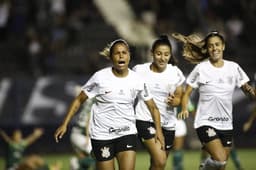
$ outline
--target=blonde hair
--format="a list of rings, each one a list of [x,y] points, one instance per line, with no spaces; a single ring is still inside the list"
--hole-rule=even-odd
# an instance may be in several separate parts
[[[113,46],[118,43],[122,43],[126,45],[128,48],[129,50],[129,46],[127,42],[123,39],[117,39],[113,41],[109,44],[107,44],[107,45],[103,50],[99,52],[99,54],[107,59],[110,59],[112,51]]]
[[[182,54],[185,60],[186,60],[193,64],[196,64],[201,62],[207,58],[206,49],[204,48],[205,44],[205,42],[203,38],[198,34],[193,34],[186,36],[179,33],[174,33],[173,32],[172,37],[179,41],[183,43],[183,49]]]
[[[110,58],[110,44],[108,44],[103,50],[99,52],[99,54],[109,60]]]

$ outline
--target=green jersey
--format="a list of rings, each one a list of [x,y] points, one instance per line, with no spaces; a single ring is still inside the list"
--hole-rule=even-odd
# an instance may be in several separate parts
[[[28,143],[26,141],[22,140],[22,141],[18,143],[12,142],[9,143],[8,146],[7,156],[6,165],[7,168],[13,167],[19,163],[20,163],[21,160],[23,156],[24,151],[28,145]]]

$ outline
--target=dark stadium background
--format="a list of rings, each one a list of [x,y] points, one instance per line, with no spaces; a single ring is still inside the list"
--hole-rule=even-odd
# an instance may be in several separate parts
[[[97,70],[109,64],[107,60],[98,55],[98,52],[114,39],[121,37],[126,39],[131,46],[132,58],[131,66],[147,61],[148,53],[152,41],[148,35],[154,37],[160,34],[170,34],[174,32],[179,32],[187,35],[194,32],[204,34],[213,29],[217,29],[225,35],[227,41],[225,54],[226,58],[238,62],[248,74],[251,80],[250,84],[255,84],[254,78],[256,62],[256,33],[256,3],[252,1],[235,0],[231,1],[217,0],[192,1],[186,0],[154,0],[149,2],[145,0],[127,0],[125,6],[129,8],[131,17],[123,16],[132,20],[131,25],[126,25],[128,32],[122,32],[117,27],[128,23],[114,18],[118,23],[114,24],[107,17],[99,3],[109,3],[112,9],[119,8],[117,1],[94,0],[64,0],[65,11],[57,10],[51,10],[51,0],[0,0],[0,7],[6,2],[10,4],[7,23],[0,25],[0,128],[4,130],[10,135],[15,128],[21,128],[25,136],[31,132],[34,127],[42,127],[46,130],[44,136],[30,147],[26,152],[47,153],[66,153],[71,152],[68,133],[59,144],[55,143],[53,136],[54,131],[61,121],[69,104],[73,98],[72,89],[75,85],[82,85]],[[255,101],[248,100],[239,90],[234,93],[234,140],[237,148],[249,148],[256,147],[256,125],[247,133],[242,133],[242,125],[251,113]],[[194,67],[183,60],[180,52],[182,47],[173,40],[174,52],[179,61],[178,66],[187,74]],[[199,145],[192,145],[197,140],[192,131],[186,144],[186,149],[195,149]],[[0,155],[3,156],[5,151],[5,143],[0,139]],[[151,30],[150,34],[139,33],[140,28]],[[192,120],[188,120],[188,124],[192,128]],[[121,14],[128,8],[120,9]],[[138,40],[135,36],[141,36]]]

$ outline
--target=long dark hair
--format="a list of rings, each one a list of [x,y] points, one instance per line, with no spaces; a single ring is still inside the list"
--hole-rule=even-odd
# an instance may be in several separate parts
[[[160,45],[165,45],[169,46],[171,53],[171,55],[169,63],[171,63],[173,65],[177,65],[178,61],[175,57],[172,52],[172,46],[170,41],[169,40],[168,36],[166,35],[160,35],[159,38],[154,41],[151,48],[151,51],[154,52],[156,48]]]
[[[225,44],[225,40],[223,36],[217,31],[211,31],[211,33],[210,31],[204,39],[205,43],[203,47],[204,48],[205,48],[206,50],[208,41],[211,37],[215,37],[216,36],[220,38],[223,44],[224,42]]]

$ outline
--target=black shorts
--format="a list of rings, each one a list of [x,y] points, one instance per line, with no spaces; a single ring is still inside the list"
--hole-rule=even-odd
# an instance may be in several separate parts
[[[231,147],[233,142],[232,140],[233,138],[233,130],[219,130],[214,128],[210,126],[203,126],[198,128],[197,127],[196,131],[200,141],[204,145],[209,142],[215,139],[220,139],[224,147]]]
[[[131,135],[122,136],[122,137],[110,140],[97,140],[91,139],[92,146],[92,150],[95,157],[97,161],[105,161],[113,159],[116,155],[118,153],[123,151],[132,150],[136,151],[137,139],[137,135],[135,134]]]
[[[155,127],[153,122],[146,121],[136,120],[136,125],[138,132],[138,136],[142,142],[145,140],[151,139],[155,137]],[[166,130],[163,128],[162,127],[163,134],[165,138],[165,148],[166,150],[170,150],[173,146],[173,143],[175,135],[175,130],[171,131],[170,130]]]

